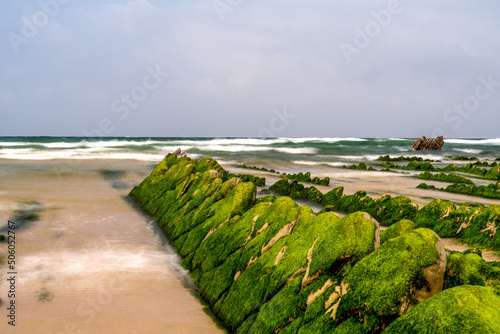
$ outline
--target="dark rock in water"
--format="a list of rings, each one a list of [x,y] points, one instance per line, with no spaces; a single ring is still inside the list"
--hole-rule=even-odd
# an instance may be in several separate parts
[[[441,148],[444,143],[443,136],[439,136],[434,139],[430,138],[426,138],[425,136],[422,136],[414,142],[410,150],[441,150]]]

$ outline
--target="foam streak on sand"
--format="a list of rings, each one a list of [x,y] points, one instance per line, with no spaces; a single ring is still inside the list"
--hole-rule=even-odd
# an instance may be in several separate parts
[[[153,221],[140,213],[124,199],[130,188],[140,180],[142,175],[149,170],[150,163],[139,161],[89,160],[69,167],[62,162],[17,161],[15,167],[16,173],[0,176],[0,217],[4,217],[0,223],[0,231],[8,219],[12,219],[20,204],[27,201],[39,203],[42,209],[35,219],[25,224],[16,233],[20,278],[16,300],[21,318],[14,329],[0,321],[0,333],[65,333],[70,323],[73,333],[162,333],[166,332],[185,333],[221,333],[211,318],[204,313],[203,306],[194,296],[189,277],[181,267],[179,258],[168,245],[163,235],[159,234]],[[0,283],[0,296],[5,303],[7,285]],[[11,168],[11,162],[0,161],[0,168]],[[50,173],[52,167],[65,171],[58,175]],[[7,272],[6,266],[0,266],[0,272]],[[122,187],[114,187],[118,181]]]

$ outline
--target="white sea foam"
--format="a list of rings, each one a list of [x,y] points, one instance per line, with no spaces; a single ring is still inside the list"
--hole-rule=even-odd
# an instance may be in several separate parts
[[[169,144],[184,145],[189,145],[197,147],[200,146],[232,146],[236,145],[255,146],[267,145],[278,144],[282,144],[287,142],[286,140],[282,139],[268,138],[270,139],[260,138],[215,138],[217,139],[203,140],[192,140],[188,139],[184,140],[176,140],[169,142]]]
[[[383,141],[381,142],[388,141],[406,141],[410,139],[398,138],[376,138],[375,141]]]
[[[343,138],[337,137],[324,137],[294,138],[290,138],[282,137],[284,138],[279,138],[295,143],[316,142],[334,143],[342,141],[367,141],[367,139],[350,137]]]
[[[21,152],[20,151],[4,153],[0,151],[0,159],[17,160],[46,160],[69,159],[87,160],[98,159],[118,159],[129,160],[152,161],[159,161],[164,158],[165,154],[148,154],[132,152],[126,153],[112,153],[110,150],[98,152],[91,152],[84,150],[77,150],[71,151],[67,150],[53,151],[42,151],[30,149],[26,149]]]
[[[337,157],[337,158],[350,161],[354,161],[365,160],[372,161],[376,160],[379,156],[380,155],[340,155],[335,157]]]
[[[346,164],[342,162],[332,162],[314,161],[304,161],[298,160],[296,161],[292,161],[293,164],[304,165],[313,166],[317,166],[326,165],[334,167],[340,167]]]
[[[108,241],[108,245],[98,249],[92,249],[76,252],[69,251],[47,252],[38,253],[35,255],[30,255],[23,257],[23,261],[19,266],[19,270],[26,274],[27,278],[36,279],[78,279],[78,281],[86,281],[87,284],[95,280],[89,280],[93,277],[105,274],[118,272],[123,274],[148,273],[151,275],[156,275],[160,274],[165,275],[173,274],[171,266],[179,261],[176,254],[168,254],[163,251],[158,251],[152,250],[146,247],[119,247],[119,242],[114,245],[112,241]],[[99,259],[99,265],[96,265],[96,259]]]
[[[462,144],[483,145],[500,145],[500,138],[497,138],[493,139],[445,139],[445,143],[458,144]]]
[[[43,145],[42,143],[28,142],[0,142],[0,146],[5,148],[9,147],[22,146]]]
[[[461,152],[469,154],[479,154],[483,151],[482,150],[476,149],[471,149],[463,148],[465,149],[457,148],[452,149],[459,152]]]
[[[82,141],[83,142],[71,143],[64,142],[46,143],[41,143],[38,145],[41,145],[48,148],[75,148],[79,147],[86,146],[86,142]]]
[[[304,148],[292,148],[280,147],[258,146],[231,145],[212,145],[210,146],[201,146],[196,148],[203,151],[210,151],[233,152],[249,152],[253,151],[257,152],[274,151],[285,153],[294,154],[313,154],[317,153],[317,149],[308,147]]]
[[[297,160],[299,161],[292,161],[293,164],[305,165],[312,166],[322,165],[326,163],[325,162],[313,161],[303,161]]]
[[[89,147],[109,147],[132,146],[138,146],[155,145],[159,145],[167,143],[168,142],[162,141],[154,141],[150,140],[146,141],[121,140],[120,140],[107,140],[103,141],[85,141],[85,145]]]

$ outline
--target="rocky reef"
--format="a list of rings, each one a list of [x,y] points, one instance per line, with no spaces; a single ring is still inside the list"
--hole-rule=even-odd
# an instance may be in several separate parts
[[[419,150],[417,151],[424,150],[441,150],[441,148],[444,143],[443,136],[439,136],[434,139],[428,138],[427,139],[424,135],[414,142],[410,150]]]
[[[499,283],[496,266],[487,267],[474,257],[474,269],[469,270],[469,255],[446,254],[442,241],[435,231],[452,231],[461,213],[465,218],[457,223],[461,233],[493,235],[491,245],[497,245],[496,226],[500,209],[478,207],[472,212],[466,208],[453,210],[454,204],[440,202],[419,211],[405,195],[392,198],[388,195],[376,200],[370,199],[362,191],[350,196],[343,196],[343,187],[336,188],[323,196],[322,201],[329,204],[317,215],[308,207],[298,205],[288,196],[276,198],[273,194],[257,201],[255,184],[236,177],[224,179],[229,174],[214,160],[208,157],[198,161],[176,154],[169,154],[143,182],[131,191],[130,196],[154,218],[182,259],[183,266],[189,271],[201,295],[231,333],[397,333],[404,329],[431,332],[436,328],[498,328],[500,297],[487,288]],[[453,310],[455,319],[448,320],[437,316],[435,309],[440,303]],[[298,181],[282,180],[282,187],[293,193]],[[341,219],[332,210],[338,207],[354,211]],[[381,235],[379,219],[393,225]],[[488,313],[485,317],[475,316],[484,303]],[[475,303],[462,303],[467,298],[473,298]],[[482,221],[494,222],[483,228]],[[423,319],[433,319],[427,326]],[[482,280],[475,278],[476,270]]]
[[[295,174],[291,174],[283,173],[281,176],[284,178],[286,178],[299,181],[299,182],[303,182],[315,184],[319,185],[328,186],[330,182],[330,178],[328,177],[321,179],[318,177],[311,177],[311,173],[309,172],[304,173],[300,172]]]
[[[436,174],[427,171],[423,173],[416,176],[417,177],[421,179],[445,182],[454,183],[456,183],[473,184],[473,182],[469,179],[453,174],[447,174],[443,172]]]
[[[425,183],[422,183],[417,186],[417,188],[443,191],[453,193],[463,194],[471,196],[486,198],[495,199],[500,199],[500,182],[496,182],[488,185],[483,185],[477,186],[473,184],[471,185],[466,185],[462,183],[455,183],[444,188],[439,188],[433,185],[429,185]]]
[[[342,168],[352,169],[357,170],[364,170],[375,171],[375,170],[372,166],[368,167],[365,163],[362,162],[357,165],[355,164],[349,166],[343,165]]]

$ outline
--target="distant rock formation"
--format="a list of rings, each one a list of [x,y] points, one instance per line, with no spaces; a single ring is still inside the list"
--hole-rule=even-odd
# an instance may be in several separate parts
[[[425,138],[427,137],[423,136],[421,137],[415,141],[410,149],[411,151],[416,150],[441,150],[441,148],[444,143],[443,136],[439,136],[434,139],[430,138]]]

